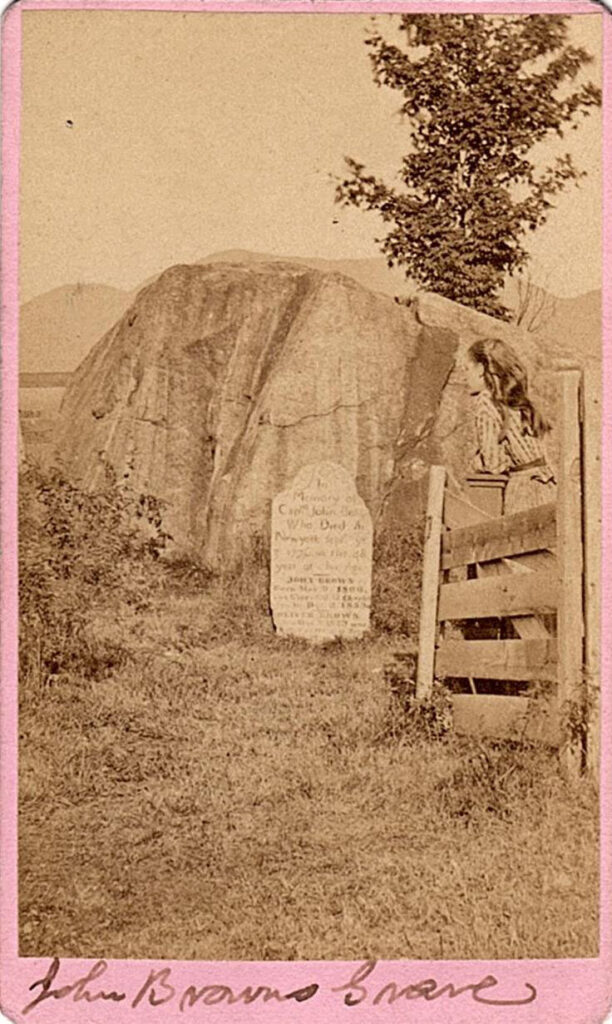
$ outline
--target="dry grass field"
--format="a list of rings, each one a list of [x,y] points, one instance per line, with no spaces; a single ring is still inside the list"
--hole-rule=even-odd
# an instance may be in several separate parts
[[[126,526],[129,497],[89,499],[60,481],[33,474],[22,481],[20,745],[20,954],[122,958],[280,959],[589,957],[598,951],[598,820],[596,792],[588,781],[564,782],[554,754],[533,748],[468,741],[449,732],[436,739],[406,715],[392,693],[385,669],[396,653],[413,651],[418,599],[418,539],[380,548],[375,577],[373,631],[367,639],[315,647],[274,636],[267,608],[267,569],[261,557],[228,578],[212,577],[185,563],[168,568],[155,554],[160,528],[154,504],[145,510],[155,541],[144,546]]]

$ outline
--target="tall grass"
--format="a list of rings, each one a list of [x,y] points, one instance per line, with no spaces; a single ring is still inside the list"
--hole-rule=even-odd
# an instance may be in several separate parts
[[[191,563],[158,557],[165,541],[162,509],[112,480],[100,495],[83,494],[58,473],[28,472],[21,487],[20,946],[21,955],[40,955],[219,959],[464,958],[594,956],[597,952],[597,798],[587,781],[571,785],[561,778],[554,754],[541,748],[463,740],[448,727],[443,698],[436,694],[425,717],[413,705],[410,684],[419,588],[419,540],[379,539],[372,634],[362,640],[315,645],[274,636],[268,608],[268,569],[262,540],[231,576],[214,575]],[[133,526],[138,508],[147,530]]]

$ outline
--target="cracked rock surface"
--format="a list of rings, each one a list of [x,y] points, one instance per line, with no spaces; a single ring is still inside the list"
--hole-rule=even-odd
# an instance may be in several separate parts
[[[456,345],[456,337],[448,330],[420,326],[411,310],[342,276],[286,262],[177,266],[168,270],[140,292],[131,307],[82,362],[66,393],[61,411],[59,451],[71,475],[92,489],[103,481],[105,460],[120,477],[129,472],[132,486],[161,498],[167,505],[166,524],[178,549],[195,554],[210,564],[230,565],[255,535],[269,536],[271,502],[304,464],[321,460],[338,462],[352,474],[376,524],[395,482],[408,474],[411,460],[426,464],[436,458],[435,445],[428,443],[428,426],[435,418]]]

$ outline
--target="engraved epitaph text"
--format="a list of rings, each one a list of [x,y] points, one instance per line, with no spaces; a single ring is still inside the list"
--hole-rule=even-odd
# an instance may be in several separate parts
[[[298,473],[290,489],[277,495],[272,508],[271,569],[271,604],[275,627],[279,635],[290,635],[320,642],[338,637],[354,638],[363,635],[369,629],[372,553],[372,525],[369,511],[357,493],[352,476],[341,466],[330,462],[307,465]]]

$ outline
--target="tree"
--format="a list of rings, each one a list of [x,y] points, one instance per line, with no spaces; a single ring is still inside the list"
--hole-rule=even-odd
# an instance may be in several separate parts
[[[336,201],[378,212],[390,230],[378,242],[390,266],[399,265],[423,287],[478,310],[507,319],[510,313],[498,296],[506,277],[523,268],[530,257],[524,243],[525,235],[544,223],[553,204],[550,200],[568,184],[584,176],[567,152],[538,172],[532,147],[556,135],[563,138],[565,127],[577,128],[580,119],[601,103],[601,91],[589,82],[569,89],[580,70],[593,59],[584,48],[568,44],[569,18],[559,15],[499,16],[447,13],[402,15],[398,25],[406,41],[406,49],[385,40],[376,26],[367,40],[375,83],[396,89],[404,96],[400,112],[409,119],[411,150],[403,159],[399,175],[404,187],[398,190],[366,172],[365,165],[346,157],[349,175],[337,185]]]
[[[538,333],[552,321],[557,311],[558,303],[557,299],[543,287],[536,285],[529,273],[526,275],[520,274],[517,283],[517,293],[516,306],[512,318],[514,323],[528,333]]]

